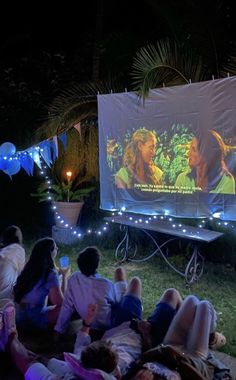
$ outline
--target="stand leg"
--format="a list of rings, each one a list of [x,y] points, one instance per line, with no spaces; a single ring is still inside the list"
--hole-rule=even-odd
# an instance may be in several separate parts
[[[127,261],[131,258],[129,257],[135,257],[137,250],[137,244],[133,241],[131,240],[130,235],[129,227],[127,226],[121,225],[120,228],[121,231],[124,232],[124,236],[120,243],[118,245],[115,252],[115,258],[120,261],[123,262],[123,261]]]
[[[198,281],[201,276],[202,276],[204,267],[204,259],[200,253],[198,248],[197,244],[195,244],[193,249],[193,253],[186,267],[185,272],[185,278],[187,283],[190,284],[195,282]]]

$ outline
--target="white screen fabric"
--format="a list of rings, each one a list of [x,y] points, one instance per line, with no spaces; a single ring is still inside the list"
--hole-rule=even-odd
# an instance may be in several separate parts
[[[148,98],[143,101],[133,92],[117,93],[98,96],[99,150],[100,184],[101,194],[100,205],[103,210],[119,210],[124,207],[128,212],[148,215],[165,214],[179,217],[196,218],[208,217],[216,213],[222,220],[236,220],[236,203],[235,188],[236,166],[236,76],[223,79],[150,90]]]

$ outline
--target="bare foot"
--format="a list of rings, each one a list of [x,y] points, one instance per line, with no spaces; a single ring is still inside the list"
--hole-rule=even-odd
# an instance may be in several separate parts
[[[122,281],[126,281],[127,279],[126,271],[125,268],[121,267],[117,267],[115,270],[114,274],[114,278],[115,282]]]
[[[133,277],[130,281],[126,292],[127,294],[131,294],[136,296],[140,298],[141,298],[141,287],[142,289],[141,281],[139,277]]]

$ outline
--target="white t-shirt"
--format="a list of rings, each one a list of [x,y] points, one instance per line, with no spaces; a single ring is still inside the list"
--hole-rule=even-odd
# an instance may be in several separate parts
[[[111,321],[111,306],[119,301],[125,290],[123,286],[123,281],[118,282],[122,285],[122,290],[114,286],[112,281],[97,275],[88,277],[77,271],[68,279],[67,287],[64,299],[56,325],[55,330],[60,333],[64,333],[68,326],[72,315],[75,310],[78,313],[82,319],[85,319],[88,307],[88,305],[96,303],[98,306],[98,311],[91,326],[96,329],[106,329],[110,327]]]
[[[16,243],[8,245],[0,250],[0,298],[13,298],[13,288],[19,275],[24,267],[25,263],[25,252],[24,248],[20,245]]]

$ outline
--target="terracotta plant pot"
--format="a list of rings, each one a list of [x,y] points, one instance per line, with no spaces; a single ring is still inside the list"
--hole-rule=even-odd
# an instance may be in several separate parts
[[[78,218],[82,209],[84,202],[56,202],[55,200],[54,205],[56,206],[56,210],[55,217],[56,226],[60,227],[64,227],[66,223],[67,224],[73,227],[77,225]],[[59,222],[62,218],[64,221],[64,223]],[[62,217],[59,219],[56,217],[58,216]]]

